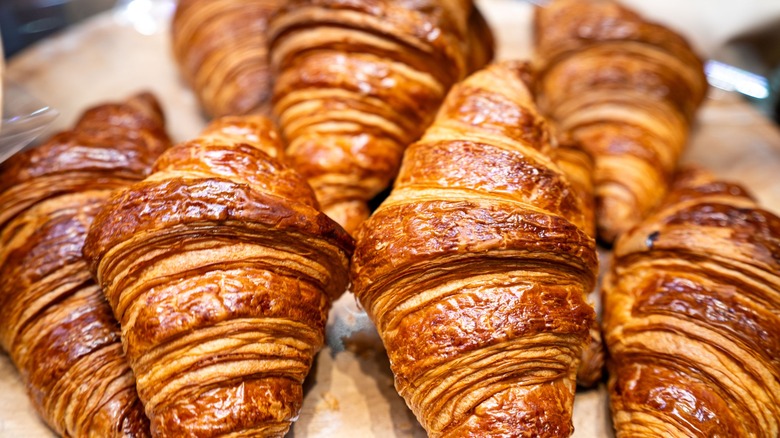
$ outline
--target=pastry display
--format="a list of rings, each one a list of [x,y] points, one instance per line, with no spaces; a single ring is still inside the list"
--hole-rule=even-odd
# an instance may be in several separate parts
[[[209,116],[215,117],[269,112],[271,78],[268,70],[266,29],[269,16],[284,2],[280,0],[178,0],[171,31],[173,52],[179,71],[194,91],[201,105]]]
[[[741,186],[715,180],[705,172],[688,169],[678,177],[671,193],[660,210],[619,239],[615,247],[613,265],[604,287],[604,330],[610,355],[610,397],[617,437],[656,436],[680,436],[777,437],[780,433],[780,318],[780,218],[759,206]]]
[[[259,116],[217,118],[197,138],[175,145],[157,160],[152,175],[111,198],[93,222],[83,251],[122,328],[122,338],[154,436],[283,436],[300,412],[303,395],[302,385],[317,351],[322,347],[328,311],[333,300],[345,291],[348,279],[347,266],[354,242],[342,228],[319,211],[315,196],[303,178],[283,162],[282,147],[270,121]]]
[[[584,229],[587,225],[585,205],[563,171],[553,163],[549,129],[533,103],[533,78],[524,63],[501,63],[480,71],[453,87],[433,123],[420,140],[409,147],[391,194],[359,230],[351,274],[353,291],[376,326],[388,353],[397,389],[431,437],[491,436],[568,436],[573,432],[572,417],[576,373],[595,315],[585,296],[596,283],[597,259],[594,240]]]
[[[8,58],[7,78],[58,118],[51,128],[68,129],[0,164],[0,435],[27,437],[440,437],[780,437],[780,130],[736,94],[707,87],[704,64],[695,50],[709,47],[696,25],[669,27],[685,20],[661,14],[672,5],[638,5],[635,11],[613,0],[555,0],[534,2],[491,0],[182,0],[151,5],[128,2]],[[6,114],[36,114],[36,109],[7,92]],[[14,134],[28,120],[15,118],[0,131],[0,149]],[[133,95],[126,101],[96,105],[118,95]],[[705,70],[715,87],[720,69]]]
[[[0,343],[19,371],[34,407],[51,428],[62,436],[129,437],[149,437],[149,425],[135,389],[135,380],[122,351],[119,327],[99,287],[92,279],[81,253],[87,231],[99,209],[115,190],[142,179],[148,174],[154,161],[171,143],[164,129],[163,115],[155,98],[149,94],[140,94],[123,102],[99,105],[86,111],[72,129],[55,135],[41,146],[16,155],[0,165],[0,318]]]
[[[489,29],[469,0],[383,0],[360,2],[341,0],[291,0],[270,20],[269,31],[271,69],[274,75],[274,113],[280,124],[293,165],[302,172],[314,189],[325,212],[351,232],[369,215],[368,202],[388,186],[397,173],[405,148],[419,137],[432,120],[448,89],[477,64],[487,61],[492,53],[492,37]],[[469,17],[475,24],[469,33]]]
[[[539,92],[541,108],[555,123],[560,130],[569,135],[595,158],[594,177],[598,236],[608,244],[644,217],[663,199],[687,141],[690,128],[707,88],[702,62],[680,35],[661,25],[646,21],[641,16],[613,1],[555,0],[536,10],[534,25],[536,64],[540,71]]]

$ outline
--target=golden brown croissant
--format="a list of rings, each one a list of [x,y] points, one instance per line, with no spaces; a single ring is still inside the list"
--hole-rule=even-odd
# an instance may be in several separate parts
[[[172,37],[173,51],[178,67],[184,78],[194,90],[202,107],[213,117],[269,112],[271,86],[267,55],[267,44],[265,36],[268,18],[282,4],[283,0],[179,0],[172,24]]]
[[[351,232],[369,215],[367,202],[384,189],[396,175],[404,149],[419,137],[432,120],[449,87],[464,76],[474,63],[483,62],[490,54],[491,42],[477,43],[478,35],[489,35],[489,30],[481,17],[472,15],[473,6],[471,0],[379,0],[360,2],[345,0],[290,0],[269,22],[270,60],[275,77],[274,94],[274,113],[278,118],[288,145],[287,151],[296,167],[309,179],[325,212]],[[468,25],[470,15],[477,25],[469,36]],[[467,51],[470,45],[480,52],[470,58]]]
[[[619,239],[615,246],[613,267],[604,286],[605,337],[610,354],[610,392],[614,423],[618,437],[780,437],[780,265],[780,218],[758,206],[740,186],[717,181],[701,171],[686,171],[678,178],[669,197],[660,210]]]
[[[150,94],[141,94],[123,103],[102,105],[88,110],[72,130],[60,133],[39,147],[13,157],[0,166],[0,295],[0,343],[21,373],[35,408],[50,426],[61,436],[90,437],[149,436],[149,426],[136,392],[134,378],[122,351],[118,326],[100,289],[91,278],[81,252],[88,227],[102,204],[116,189],[141,179],[148,174],[154,160],[171,143],[164,131],[162,114],[155,99]]]
[[[561,170],[552,161],[546,121],[537,113],[530,90],[530,75],[523,64],[498,64],[476,73],[452,88],[436,119],[421,140],[409,147],[392,193],[359,230],[351,275],[355,294],[376,325],[389,355],[397,388],[431,437],[494,436],[569,436],[572,432],[572,410],[577,368],[595,313],[584,297],[594,286],[597,264],[594,239],[581,229],[585,222],[583,204]]]
[[[553,0],[547,7],[538,9],[535,18],[536,58],[540,72],[540,107],[561,128],[595,157],[596,213],[599,237],[610,243],[652,210],[663,199],[687,139],[688,132],[696,111],[706,92],[707,85],[702,63],[683,38],[663,26],[645,21],[642,17],[612,1]]]
[[[269,121],[258,116],[223,118],[211,123],[199,138],[174,146],[157,161],[153,175],[111,199],[92,224],[84,251],[120,323],[128,359],[137,379],[137,387],[156,436],[282,436],[297,416],[302,402],[302,383],[323,340],[329,304],[345,290],[348,279],[347,267],[353,243],[348,234],[319,210],[313,193],[302,177],[277,159],[283,149]]]

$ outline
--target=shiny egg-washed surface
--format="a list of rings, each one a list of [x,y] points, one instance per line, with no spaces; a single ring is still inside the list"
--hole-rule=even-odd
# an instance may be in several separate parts
[[[612,1],[554,0],[549,6],[537,9],[534,23],[535,61],[541,72],[540,89],[540,105],[562,131],[568,134],[594,157],[596,210],[599,237],[609,243],[649,213],[664,197],[686,143],[690,126],[707,89],[702,62],[682,37],[666,27],[647,21],[632,11]]]
[[[377,326],[389,356],[397,388],[431,437],[484,436],[569,436],[572,432],[572,407],[577,367],[595,314],[584,298],[594,284],[597,265],[594,240],[581,227],[588,226],[583,203],[561,169],[551,161],[550,137],[544,120],[536,111],[525,64],[506,63],[480,70],[452,89],[432,126],[407,152],[393,192],[360,229],[351,275],[355,294]]]
[[[82,255],[82,248],[89,226],[103,204],[115,190],[142,179],[149,173],[155,158],[170,145],[157,101],[150,94],[141,94],[121,103],[101,105],[87,110],[73,129],[56,135],[39,147],[15,156],[0,166],[0,273],[0,342],[20,372],[34,406],[49,425],[61,436],[96,437],[149,437],[149,424],[135,389],[135,380],[122,351],[119,328],[101,290],[92,279]]]
[[[613,267],[604,285],[604,331],[610,355],[610,393],[614,424],[618,437],[777,437],[780,433],[780,253],[780,218],[758,206],[740,186],[717,181],[703,171],[687,170],[678,177],[670,195],[661,209],[618,240],[614,253]]]
[[[432,120],[448,89],[471,69],[478,67],[492,57],[492,34],[470,0],[389,1],[377,0],[361,2],[342,0],[289,0],[271,20],[269,31],[271,68],[275,77],[273,97],[274,113],[282,128],[294,166],[301,171],[313,187],[324,211],[351,232],[369,215],[368,201],[385,189],[397,173],[405,148],[419,137]]]
[[[269,120],[256,116],[220,118],[208,126],[199,138],[176,145],[158,160],[151,176],[111,199],[92,225],[84,251],[121,325],[129,362],[137,377],[137,387],[155,436],[283,436],[297,417],[303,399],[302,383],[318,350],[322,347],[328,310],[347,285],[347,263],[354,244],[346,231],[318,210],[312,190],[300,175],[282,162],[282,147]]]

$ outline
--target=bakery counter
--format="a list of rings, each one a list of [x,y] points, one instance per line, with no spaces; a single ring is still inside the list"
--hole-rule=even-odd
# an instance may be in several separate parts
[[[85,108],[107,100],[121,99],[142,90],[149,90],[158,96],[167,118],[167,127],[174,141],[192,138],[206,125],[206,118],[199,109],[195,97],[179,77],[172,58],[169,32],[165,25],[152,32],[141,32],[132,22],[120,22],[112,12],[106,12],[88,19],[62,33],[41,42],[14,56],[7,65],[7,78],[19,84],[57,110],[60,115],[49,127],[48,134],[71,126]],[[335,303],[328,322],[326,347],[317,355],[312,371],[304,386],[305,398],[300,416],[288,437],[424,437],[425,433],[393,387],[393,378],[378,335],[365,314],[356,304],[354,296],[348,292]],[[712,89],[698,115],[684,162],[708,167],[716,176],[739,182],[752,191],[767,209],[780,215],[780,129],[737,95]],[[17,373],[5,354],[0,354],[0,437],[46,437],[54,435],[36,416]],[[480,4],[496,33],[499,59],[516,59],[530,56],[531,5],[513,0],[482,0]],[[575,438],[612,437],[606,389],[603,383],[593,390],[578,390],[574,412]],[[602,269],[606,268],[608,252],[601,252]]]

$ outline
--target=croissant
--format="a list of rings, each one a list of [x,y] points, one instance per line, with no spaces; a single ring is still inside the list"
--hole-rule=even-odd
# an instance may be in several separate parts
[[[572,412],[577,366],[595,314],[584,295],[594,287],[598,262],[593,239],[582,228],[585,223],[582,200],[551,158],[549,133],[533,102],[531,76],[525,64],[503,63],[477,72],[451,90],[435,121],[419,141],[410,146],[391,194],[359,229],[351,273],[353,291],[377,328],[389,355],[397,389],[431,437],[492,436],[569,436],[572,432]]]
[[[220,118],[208,126],[199,138],[176,145],[157,160],[152,175],[109,200],[90,228],[84,252],[121,325],[123,341],[154,436],[283,436],[299,413],[302,401],[302,383],[323,340],[327,313],[332,301],[345,290],[353,242],[347,233],[319,210],[312,190],[301,176],[280,161],[283,149],[269,121],[258,116]]]
[[[620,238],[615,246],[613,266],[604,284],[605,336],[610,355],[610,394],[615,428],[619,437],[667,436],[672,437],[780,437],[780,242],[780,218],[761,207],[739,186],[715,180],[704,171],[686,170],[680,175],[664,205],[659,211]]]
[[[270,112],[269,105],[271,90],[265,33],[269,17],[282,4],[283,0],[179,0],[173,19],[171,29],[173,51],[176,64],[184,79],[193,89],[202,108],[212,117]]]
[[[661,25],[648,22],[632,11],[612,1],[555,0],[543,8],[537,8],[534,25],[536,64],[540,71],[539,106],[560,128],[594,156],[596,211],[599,238],[609,243],[644,217],[663,199],[686,143],[691,123],[707,89],[702,62],[682,37]]]
[[[100,289],[92,279],[81,253],[87,230],[98,210],[114,190],[141,179],[149,172],[155,158],[171,144],[164,130],[162,112],[151,94],[140,94],[125,102],[101,105],[86,111],[73,129],[56,135],[39,147],[14,156],[0,166],[0,285],[0,344],[9,354],[27,388],[34,407],[55,432],[65,437],[149,437],[149,424],[135,389],[135,380],[123,354],[118,325]]]
[[[482,19],[471,14],[473,6],[470,0],[382,0],[359,2],[344,0],[290,0],[269,22],[270,60],[275,79],[273,94],[273,109],[288,143],[287,154],[313,187],[324,211],[351,232],[370,214],[367,202],[388,186],[397,173],[404,149],[419,137],[432,120],[448,89],[465,75],[474,63],[483,62],[491,53],[491,40],[481,44],[475,41],[490,31]],[[467,29],[470,15],[477,25],[470,35]],[[478,51],[469,57],[469,45]]]

